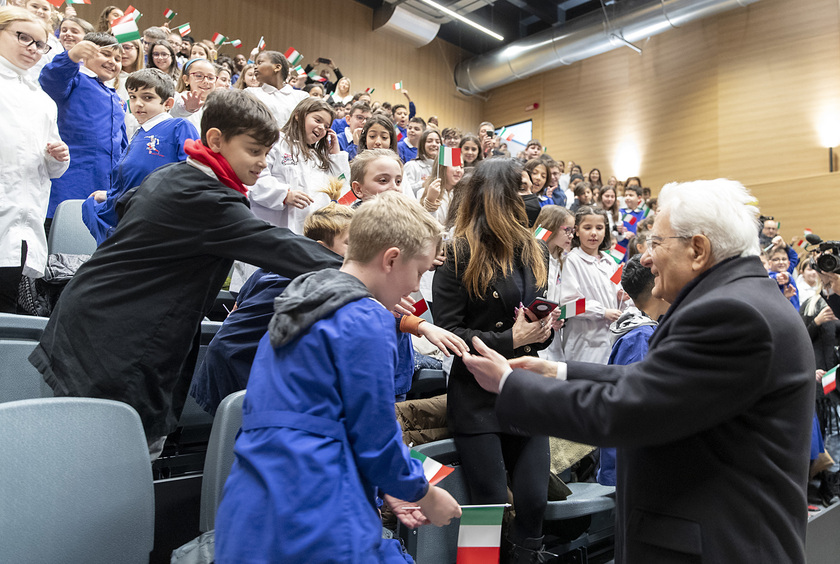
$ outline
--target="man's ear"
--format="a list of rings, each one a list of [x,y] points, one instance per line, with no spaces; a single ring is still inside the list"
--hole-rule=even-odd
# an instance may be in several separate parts
[[[207,146],[214,152],[219,153],[221,152],[221,147],[223,139],[222,132],[217,128],[211,128],[206,132],[205,137]]]
[[[385,272],[390,273],[393,269],[395,265],[401,254],[400,248],[396,247],[392,247],[385,250],[383,254],[382,263],[383,268]]]
[[[693,236],[689,241],[692,263],[692,269],[701,272],[713,266],[712,261],[711,242],[705,235],[699,234]]]

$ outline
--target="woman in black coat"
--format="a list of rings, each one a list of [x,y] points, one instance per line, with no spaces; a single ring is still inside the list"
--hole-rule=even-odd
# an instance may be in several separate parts
[[[508,358],[535,354],[551,342],[551,318],[539,320],[523,308],[547,292],[548,250],[526,227],[528,218],[519,192],[522,167],[511,160],[493,159],[479,163],[467,184],[457,211],[453,238],[445,264],[436,271],[433,283],[433,312],[435,323],[461,337],[470,345],[474,335]],[[495,395],[482,390],[458,356],[451,369],[447,400],[447,415],[465,474],[472,504],[507,503],[507,476],[510,475],[516,511],[508,536],[512,546],[512,562],[529,561],[542,549],[542,521],[546,505],[549,470],[549,449],[547,436],[532,437],[501,433],[495,414]]]

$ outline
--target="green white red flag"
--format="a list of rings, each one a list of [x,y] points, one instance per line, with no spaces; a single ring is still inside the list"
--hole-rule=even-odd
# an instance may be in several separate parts
[[[223,35],[219,33],[214,33],[211,39],[215,46],[219,46],[228,39],[228,38]]]
[[[430,485],[434,486],[454,471],[454,468],[445,466],[433,459],[411,448],[410,453],[411,457],[418,460],[422,463],[425,476]]]
[[[462,166],[461,155],[461,149],[444,146],[443,145],[439,147],[439,153],[438,164],[441,166]]]
[[[119,44],[122,44],[140,39],[141,35],[138,28],[136,20],[131,17],[132,16],[127,14],[112,23],[112,32]]]
[[[568,319],[585,313],[586,309],[585,303],[586,301],[584,297],[575,301],[564,304],[559,307],[560,312],[559,319]]]
[[[264,39],[264,36],[261,36],[257,46],[258,50],[264,50],[266,46],[266,43]]]
[[[291,47],[283,54],[292,66],[298,65],[304,58],[294,47]]]
[[[498,563],[500,558],[501,528],[505,505],[476,505],[474,506],[461,506],[462,512],[459,531],[457,555],[457,564],[481,564]]]
[[[170,21],[177,15],[177,13],[170,9],[166,9],[164,12],[164,18]]]
[[[622,221],[626,224],[630,226],[632,226],[636,224],[637,220],[636,216],[633,215],[629,213],[628,213],[623,216]]]
[[[536,239],[542,240],[547,242],[551,237],[553,233],[544,228],[540,224],[537,228],[534,233]]]
[[[824,393],[827,394],[832,391],[836,389],[836,373],[839,366],[835,366],[835,367],[828,371],[822,376],[821,380],[823,388]]]
[[[622,276],[624,264],[620,264],[619,267],[614,274],[610,277],[610,281],[614,283],[615,284],[620,284]]]
[[[142,15],[137,9],[130,5],[129,6],[125,11],[124,13],[124,17],[127,16],[131,16],[131,18],[135,21],[139,19]]]
[[[303,73],[308,75],[312,80],[319,82],[326,82],[327,79],[319,74],[319,72],[314,69],[313,69],[308,73]]]
[[[237,39],[233,40],[232,40],[228,43],[231,45],[235,48],[240,48],[242,44],[241,40]]]
[[[85,4],[90,5],[92,1],[88,0],[66,0],[66,4],[68,5],[79,4]]]
[[[182,37],[188,35],[191,31],[190,23],[189,22],[176,27],[176,29]]]
[[[403,82],[401,81],[398,82],[393,84],[393,89],[396,90],[402,90],[403,88]]]
[[[358,198],[352,190],[348,190],[344,195],[340,197],[337,203],[342,205],[349,206],[353,204]]]

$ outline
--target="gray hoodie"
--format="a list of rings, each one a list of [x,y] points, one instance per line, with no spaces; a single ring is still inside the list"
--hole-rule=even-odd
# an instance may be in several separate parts
[[[645,315],[636,307],[630,307],[614,322],[609,326],[612,333],[611,342],[613,345],[619,338],[635,328],[646,325],[657,326],[657,321],[653,320]]]
[[[269,325],[270,340],[273,347],[279,347],[296,338],[318,321],[329,316],[346,304],[371,295],[366,286],[357,278],[349,274],[333,269],[326,269],[299,276],[293,280],[282,294],[275,299],[274,314]]]

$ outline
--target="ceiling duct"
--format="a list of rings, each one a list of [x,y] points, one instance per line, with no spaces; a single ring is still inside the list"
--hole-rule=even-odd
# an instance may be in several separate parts
[[[609,8],[591,12],[562,26],[557,26],[509,44],[501,48],[458,64],[453,72],[457,89],[466,94],[474,94],[487,91],[505,84],[603,53],[687,24],[691,22],[755,3],[760,0],[621,0],[613,3]]]
[[[384,32],[394,37],[402,40],[417,48],[424,46],[431,42],[437,35],[440,25],[418,16],[402,7],[388,4],[384,4],[373,12],[373,31]]]

